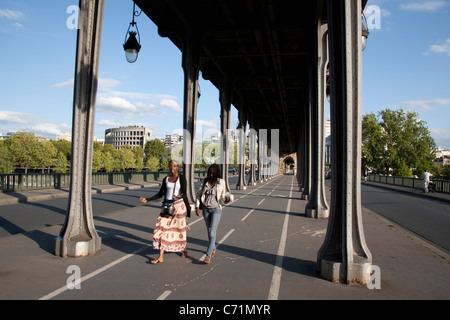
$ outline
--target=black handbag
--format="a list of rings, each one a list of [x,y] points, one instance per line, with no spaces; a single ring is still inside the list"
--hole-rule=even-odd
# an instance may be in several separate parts
[[[174,210],[174,206],[173,202],[165,201],[164,201],[161,208],[160,216],[165,217],[172,217],[173,215]]]

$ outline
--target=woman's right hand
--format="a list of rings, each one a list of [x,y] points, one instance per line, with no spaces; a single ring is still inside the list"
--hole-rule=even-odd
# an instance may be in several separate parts
[[[145,204],[147,201],[147,199],[143,197],[140,197],[139,202]]]

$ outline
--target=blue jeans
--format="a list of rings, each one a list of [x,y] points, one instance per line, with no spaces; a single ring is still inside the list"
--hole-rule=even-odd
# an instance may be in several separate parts
[[[204,221],[205,221],[208,232],[208,237],[209,243],[206,255],[209,258],[211,258],[212,252],[216,250],[216,234],[218,226],[220,221],[221,215],[221,211],[220,207],[215,207],[217,208],[205,208],[203,209],[203,213]]]

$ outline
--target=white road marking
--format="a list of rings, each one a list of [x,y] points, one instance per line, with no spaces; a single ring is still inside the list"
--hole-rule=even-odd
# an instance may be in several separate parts
[[[279,293],[281,280],[282,268],[283,258],[285,250],[287,236],[287,232],[289,220],[289,215],[291,203],[293,184],[294,179],[292,178],[289,198],[286,210],[284,222],[277,256],[274,268],[271,286],[269,291],[268,300],[278,300]]]
[[[166,291],[157,298],[156,300],[165,300],[172,292],[173,291],[168,291],[170,290]]]
[[[236,229],[231,229],[217,244],[216,249],[219,248],[220,244],[222,244],[235,230]],[[206,256],[206,254],[205,254],[200,258],[201,262]]]
[[[149,248],[150,247],[146,245],[135,251],[114,261],[103,267],[98,269],[83,277],[75,284],[81,284],[81,283],[111,268],[120,263],[137,254],[145,249]],[[69,289],[67,285],[66,285],[40,298],[39,300],[48,300],[64,292]]]

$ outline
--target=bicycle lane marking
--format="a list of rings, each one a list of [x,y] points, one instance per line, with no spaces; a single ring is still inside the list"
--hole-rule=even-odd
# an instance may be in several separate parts
[[[286,245],[287,232],[289,221],[292,193],[293,187],[293,183],[294,179],[292,179],[291,182],[290,192],[287,207],[285,213],[285,217],[279,246],[276,259],[270,288],[268,298],[268,300],[278,300],[279,293],[281,280],[283,259]]]

